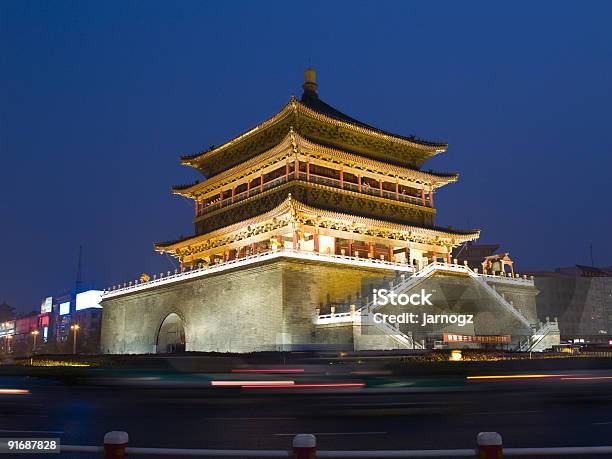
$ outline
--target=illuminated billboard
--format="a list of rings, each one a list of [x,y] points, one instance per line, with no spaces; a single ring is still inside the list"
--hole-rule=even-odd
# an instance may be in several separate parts
[[[10,335],[14,335],[15,333],[15,321],[8,321],[0,323],[0,337]]]
[[[52,301],[53,301],[52,297],[48,297],[42,302],[41,306],[40,311],[41,314],[48,313],[52,312]]]
[[[70,302],[68,301],[69,302],[60,303],[59,306],[59,315],[65,315],[70,313]]]
[[[92,308],[102,308],[99,303],[100,303],[102,295],[102,291],[96,290],[91,290],[77,294],[76,299],[76,311],[80,310]]]

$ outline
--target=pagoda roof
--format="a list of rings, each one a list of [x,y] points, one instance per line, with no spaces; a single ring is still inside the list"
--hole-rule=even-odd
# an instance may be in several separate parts
[[[430,147],[441,149],[446,149],[449,145],[444,142],[434,142],[416,138],[415,135],[407,136],[391,133],[388,131],[374,127],[368,124],[355,119],[341,112],[319,98],[316,92],[310,91],[304,91],[300,103],[319,114],[327,116],[333,119],[353,125],[390,137],[404,140],[419,146]]]
[[[325,221],[341,221],[347,223],[353,231],[364,234],[371,230],[378,232],[383,231],[392,234],[405,236],[407,241],[411,238],[426,239],[439,239],[446,240],[454,245],[464,242],[477,239],[480,234],[480,230],[467,230],[463,231],[446,228],[408,225],[317,208],[307,205],[295,199],[290,194],[283,202],[273,209],[265,213],[256,216],[201,235],[187,237],[173,241],[155,243],[155,249],[160,252],[174,252],[178,249],[195,244],[200,244],[210,239],[222,237],[232,233],[243,232],[254,226],[265,224],[270,221],[278,221],[284,216],[289,218],[293,221],[301,220],[315,222],[319,226],[326,227]]]
[[[241,154],[255,155],[269,148],[275,137],[279,135],[275,128],[286,132],[282,125],[287,123],[303,136],[319,142],[366,154],[382,155],[393,161],[418,167],[425,161],[436,154],[446,151],[448,144],[444,142],[435,142],[418,139],[414,136],[405,136],[392,133],[357,120],[336,109],[319,98],[315,85],[314,89],[305,82],[303,95],[300,101],[293,95],[283,108],[273,116],[249,130],[233,138],[219,146],[213,146],[208,150],[180,157],[182,164],[197,168],[206,174],[214,174],[220,170],[219,166],[211,167],[210,162],[223,153],[230,167],[242,159],[228,154],[231,150],[239,150]],[[314,125],[326,126],[316,130]]]
[[[379,169],[398,176],[410,176],[414,181],[429,184],[435,189],[449,183],[457,181],[459,174],[454,172],[441,172],[425,171],[415,168],[386,163],[373,159],[365,158],[352,153],[318,144],[303,137],[290,128],[285,137],[279,144],[256,157],[239,164],[228,169],[208,180],[182,185],[176,185],[172,187],[173,193],[186,196],[191,196],[195,193],[219,182],[230,181],[232,176],[241,171],[251,168],[261,166],[267,159],[271,158],[288,149],[309,150],[329,155],[346,164],[358,164],[364,169],[374,170]]]

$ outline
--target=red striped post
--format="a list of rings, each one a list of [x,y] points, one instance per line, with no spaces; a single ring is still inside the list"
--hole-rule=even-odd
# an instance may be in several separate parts
[[[293,439],[292,445],[293,449],[293,459],[316,459],[316,437],[311,434],[297,434]]]
[[[502,438],[500,434],[496,432],[482,432],[477,435],[477,441],[478,455],[479,459],[503,459],[503,449]]]
[[[125,450],[128,445],[129,437],[127,432],[119,431],[112,431],[104,434],[104,459],[118,459],[127,458],[126,452]]]

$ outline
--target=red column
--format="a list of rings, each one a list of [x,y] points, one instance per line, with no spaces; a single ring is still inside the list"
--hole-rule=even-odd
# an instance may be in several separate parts
[[[426,205],[425,198],[425,193],[424,188],[421,189],[421,193],[422,205],[424,206]]]
[[[410,257],[410,251],[409,247],[405,247],[405,255],[408,263],[411,264],[412,261]]]
[[[395,185],[395,189],[396,199],[400,200],[399,199],[399,184],[396,180]]]
[[[222,207],[223,206],[224,192],[225,191],[221,190],[220,195],[220,207]]]
[[[368,250],[372,257],[373,258],[375,258],[375,253],[374,246],[372,242],[369,242],[368,246]]]
[[[286,164],[286,170],[285,172],[286,178],[288,181],[289,175],[289,161],[287,161]]]
[[[388,260],[391,261],[393,260],[393,248],[390,244],[388,247]]]
[[[362,191],[361,182],[361,175],[358,175],[358,191],[360,192]]]
[[[256,254],[257,250],[257,246],[255,242],[254,241],[251,245],[251,253],[252,255]]]
[[[317,253],[319,253],[319,234],[317,233],[316,232],[313,236],[314,247],[314,251]]]
[[[379,179],[379,187],[380,195],[382,198],[383,194],[383,183],[382,179]]]
[[[298,232],[297,230],[293,232],[293,249],[296,250],[298,249]]]
[[[347,255],[352,256],[353,256],[352,244],[353,242],[352,240],[348,240],[348,248],[349,254]]]
[[[433,192],[433,188],[430,188],[429,193],[429,198],[430,206],[433,207],[434,207]]]
[[[451,253],[449,253],[451,252],[447,253],[447,263],[450,264],[451,264]]]
[[[295,179],[298,179],[299,177],[299,162],[297,158],[294,161],[294,175]]]
[[[311,180],[310,179],[310,163],[308,158],[306,165],[306,173],[307,181]]]
[[[343,169],[341,169],[340,172],[340,183],[341,189],[343,189],[344,179]]]
[[[249,179],[247,183],[247,197],[249,197],[250,193],[250,186],[251,180]]]
[[[235,187],[232,187],[231,192],[231,203],[234,203],[235,189]]]
[[[264,187],[264,179],[263,172],[260,176],[260,191],[263,191]]]

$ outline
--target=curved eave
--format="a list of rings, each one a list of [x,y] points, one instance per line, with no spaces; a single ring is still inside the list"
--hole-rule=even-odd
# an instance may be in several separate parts
[[[204,182],[200,181],[195,181],[194,183],[181,185],[175,185],[171,187],[171,192],[174,194],[178,194],[189,195],[191,190],[197,189],[198,185],[200,185]]]
[[[181,164],[196,167],[198,163],[204,160],[216,155],[241,142],[249,139],[260,132],[280,121],[293,112],[303,112],[304,114],[329,124],[343,127],[347,129],[367,135],[381,138],[388,141],[401,144],[428,153],[432,156],[446,151],[448,147],[448,143],[441,143],[429,142],[395,135],[382,130],[375,129],[364,124],[353,124],[318,112],[308,107],[292,96],[287,104],[277,113],[267,120],[257,125],[251,129],[237,136],[218,147],[192,155],[181,156]]]
[[[363,123],[355,124],[323,114],[311,108],[296,100],[299,108],[309,115],[322,121],[332,124],[339,124],[343,127],[368,135],[382,138],[389,141],[406,145],[407,146],[434,154],[443,153],[448,147],[448,143],[429,142],[420,139],[412,138],[390,133],[386,131],[369,126]]]
[[[456,231],[445,228],[429,227],[424,227],[394,223],[376,219],[320,209],[305,205],[290,196],[275,208],[261,215],[235,223],[202,235],[187,237],[176,241],[156,243],[155,250],[162,253],[167,252],[172,252],[189,245],[200,243],[212,238],[217,237],[243,229],[249,226],[256,225],[273,218],[290,213],[295,213],[309,216],[316,219],[320,217],[346,221],[350,221],[357,226],[370,227],[375,227],[387,230],[408,233],[431,238],[441,238],[451,240],[456,244],[478,239],[481,230]]]
[[[214,177],[215,182],[228,179],[242,170],[253,166],[261,162],[261,158],[266,156],[279,154],[283,149],[293,146],[293,142],[299,148],[322,151],[328,154],[340,157],[345,157],[352,161],[359,161],[374,167],[385,167],[390,168],[396,171],[398,175],[413,175],[416,182],[430,182],[435,190],[449,183],[453,183],[457,181],[459,177],[459,173],[438,173],[431,171],[426,171],[388,164],[377,160],[363,157],[330,147],[324,146],[310,140],[304,138],[297,133],[290,130],[282,141],[275,146],[261,153],[256,157],[248,160],[229,169]],[[204,188],[211,186],[211,182],[205,180],[183,187],[172,187],[173,194],[179,195],[192,198],[200,191]]]
[[[264,129],[273,125],[277,122],[283,120],[287,115],[291,113],[293,106],[293,102],[295,102],[293,95],[289,102],[278,112],[270,118],[259,124],[247,131],[235,137],[223,144],[210,150],[194,154],[181,157],[181,164],[195,167],[198,162],[204,159],[215,155],[241,142],[250,138],[257,133]]]

